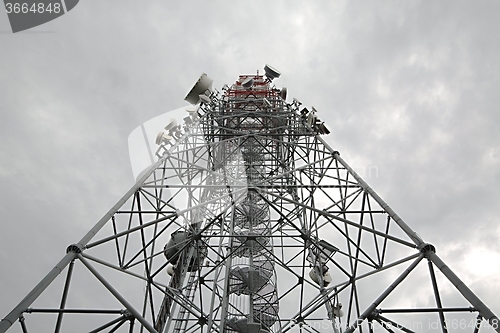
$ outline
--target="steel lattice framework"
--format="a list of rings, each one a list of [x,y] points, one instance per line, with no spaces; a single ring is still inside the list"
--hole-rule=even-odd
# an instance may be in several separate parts
[[[65,331],[196,332],[258,333],[277,332],[373,332],[376,328],[386,332],[429,332],[435,329],[444,333],[458,329],[474,333],[489,326],[480,324],[485,319],[499,333],[498,319],[439,258],[433,246],[424,242],[320,136],[329,132],[313,110],[302,108],[299,101],[286,102],[286,88],[277,89],[272,82],[280,73],[266,65],[266,75],[240,75],[237,81],[220,92],[211,88],[211,80],[203,74],[186,99],[195,105],[181,127],[171,123],[158,137],[158,160],[80,241],[70,246],[62,260],[0,324],[0,333],[19,320],[23,332],[28,332],[31,319],[35,326],[51,321],[55,332]],[[397,286],[427,279],[430,304],[416,300]],[[35,301],[62,271],[67,277],[59,283],[61,299]],[[462,303],[448,303],[437,283],[451,283]],[[81,289],[88,293],[95,289],[98,295],[91,304],[82,300]],[[429,318],[435,318],[437,326],[431,328]],[[473,325],[451,327],[462,322]]]

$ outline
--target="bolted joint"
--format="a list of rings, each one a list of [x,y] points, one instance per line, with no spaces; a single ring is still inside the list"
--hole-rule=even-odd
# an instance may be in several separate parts
[[[338,151],[333,151],[332,154],[334,156],[338,155],[339,156],[340,156],[340,152]]]
[[[207,317],[202,316],[198,318],[198,320],[197,324],[201,326],[208,324],[208,320]]]
[[[299,327],[302,327],[305,322],[305,321],[304,317],[300,316],[297,317],[297,318],[292,321],[294,322],[292,326],[292,327],[296,325],[299,325]]]
[[[380,315],[382,311],[380,310],[382,309],[374,309],[373,312],[372,311],[369,317],[373,319],[378,318]]]
[[[489,324],[493,327],[491,328],[493,328],[498,331],[500,327],[500,321],[498,317],[494,316],[488,319]]]
[[[78,254],[82,253],[84,247],[79,244],[72,244],[67,247],[66,252],[67,253],[74,252],[72,253]]]
[[[436,253],[436,249],[432,244],[426,243],[419,246],[420,252],[426,254],[426,255],[430,253]]]
[[[122,308],[121,313],[125,319],[132,320],[134,317],[132,313],[125,309],[123,309]]]

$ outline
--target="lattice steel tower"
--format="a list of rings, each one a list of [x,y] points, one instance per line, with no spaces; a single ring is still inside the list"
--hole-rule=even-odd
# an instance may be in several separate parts
[[[212,88],[212,80],[204,73],[185,99],[192,104],[181,126],[172,120],[156,138],[158,161],[140,176],[137,182],[79,242],[69,246],[66,255],[56,266],[0,324],[0,333],[19,320],[21,331],[27,332],[32,320],[35,328],[54,326],[54,332],[118,331],[183,333],[188,332],[252,333],[303,332],[405,332],[500,331],[497,318],[443,262],[436,254],[435,248],[421,239],[319,135],[330,133],[313,108],[307,110],[297,99],[287,103],[287,88],[276,88],[272,83],[281,73],[267,65],[264,75],[240,75],[237,81],[220,92]],[[63,270],[67,278],[44,293]],[[484,319],[492,325],[480,325]]]

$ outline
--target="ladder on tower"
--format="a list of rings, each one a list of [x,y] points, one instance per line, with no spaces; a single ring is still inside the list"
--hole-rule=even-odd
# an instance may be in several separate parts
[[[186,288],[183,289],[183,294],[189,302],[193,301],[197,287],[197,283],[196,279],[197,277],[198,271],[192,271],[189,276]],[[181,307],[178,314],[174,328],[173,333],[178,333],[185,332],[186,328],[188,322],[187,311],[186,307]]]

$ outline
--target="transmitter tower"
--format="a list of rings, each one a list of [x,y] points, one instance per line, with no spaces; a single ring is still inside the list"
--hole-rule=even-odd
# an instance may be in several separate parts
[[[140,176],[137,182],[80,241],[69,246],[66,254],[50,273],[0,322],[0,332],[5,332],[15,322],[23,333],[49,326],[55,332],[248,333],[309,332],[454,332],[500,331],[498,319],[437,255],[435,247],[425,242],[322,138],[329,130],[313,107],[308,109],[295,99],[287,101],[287,88],[278,88],[272,83],[281,73],[266,64],[264,74],[240,75],[234,84],[224,86],[220,92],[212,88],[212,80],[204,73],[185,98],[191,105],[181,125],[173,119],[156,138],[158,160]],[[65,278],[55,279],[63,271]]]

